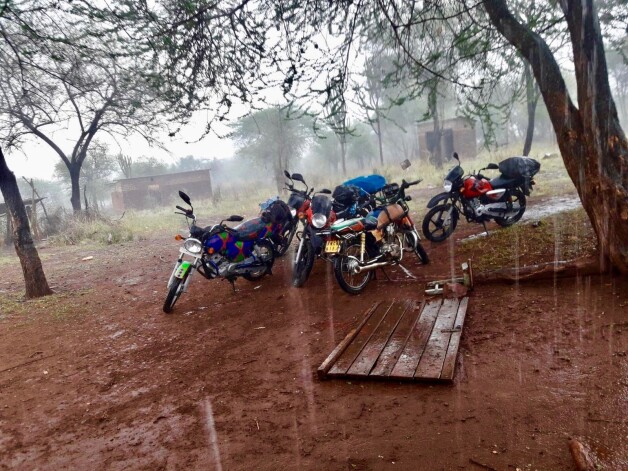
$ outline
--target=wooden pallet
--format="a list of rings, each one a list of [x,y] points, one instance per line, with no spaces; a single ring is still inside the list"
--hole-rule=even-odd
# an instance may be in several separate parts
[[[378,302],[365,312],[365,316],[361,323],[346,336],[321,365],[318,369],[318,377],[383,378],[405,380],[442,380],[449,381],[453,379],[458,349],[468,303],[468,296],[460,299],[440,299],[418,304],[412,301]]]

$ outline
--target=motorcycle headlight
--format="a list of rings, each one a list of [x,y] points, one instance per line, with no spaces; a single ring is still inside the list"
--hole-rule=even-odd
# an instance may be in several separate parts
[[[290,212],[293,218],[294,217],[295,217],[297,213],[297,210],[293,208],[290,211]]]
[[[185,250],[186,250],[191,253],[198,254],[196,253],[201,253],[202,249],[202,245],[200,241],[196,239],[192,238],[190,238],[185,241],[184,246]]]
[[[324,227],[327,221],[327,217],[325,215],[318,213],[317,213],[313,215],[312,220],[312,224],[315,228],[319,229]]]
[[[452,182],[448,180],[444,180],[443,184],[443,188],[448,192],[451,191],[452,187]]]

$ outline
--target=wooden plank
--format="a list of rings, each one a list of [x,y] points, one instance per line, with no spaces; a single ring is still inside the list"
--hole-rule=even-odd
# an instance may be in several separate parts
[[[415,378],[422,378],[439,379],[440,377],[445,357],[451,336],[451,329],[453,328],[457,313],[459,304],[459,299],[445,299],[439,312],[427,345],[414,374]]]
[[[317,371],[319,378],[324,378],[333,364],[344,351],[349,344],[355,337],[356,335],[368,320],[372,314],[382,303],[381,301],[376,303],[364,312],[365,314],[358,326],[351,330],[334,350],[330,354],[319,367]]]
[[[384,348],[371,372],[371,376],[388,376],[394,367],[401,354],[412,331],[412,327],[416,321],[424,306],[424,302],[413,308],[413,302],[404,313],[391,335],[386,346]]]
[[[370,316],[366,323],[359,330],[353,339],[328,372],[328,375],[345,375],[361,351],[363,347],[368,341],[381,322],[392,305],[388,303],[380,303]]]
[[[413,326],[403,351],[389,376],[392,378],[412,378],[429,338],[442,303],[440,299],[426,304],[421,312],[419,317]]]
[[[453,329],[460,329],[460,330],[451,334],[451,338],[447,350],[440,378],[446,380],[452,380],[456,363],[456,359],[462,333],[462,327],[464,323],[468,304],[468,297],[464,297],[461,301],[459,305]]]
[[[359,355],[347,372],[348,375],[358,375],[365,376],[369,374],[387,343],[399,321],[408,307],[408,302],[398,301],[392,304],[389,309],[384,318],[363,348]]]

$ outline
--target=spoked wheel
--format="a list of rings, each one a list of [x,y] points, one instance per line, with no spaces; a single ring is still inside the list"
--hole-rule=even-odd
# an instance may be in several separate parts
[[[279,236],[279,243],[276,244],[275,249],[275,253],[276,257],[281,257],[286,254],[290,246],[297,228],[296,224],[286,227]]]
[[[310,240],[307,238],[303,241],[300,254],[296,253],[300,256],[294,262],[292,274],[292,285],[296,287],[302,287],[309,277],[309,275],[313,267],[315,257],[314,248]]]
[[[526,208],[526,200],[525,196],[522,192],[518,190],[513,190],[511,194],[509,201],[511,207],[508,211],[517,211],[517,213],[512,216],[503,218],[499,218],[495,217],[494,219],[497,224],[503,227],[507,227],[511,225],[520,220],[524,213]]]
[[[185,279],[187,279],[187,275],[184,279],[175,278],[171,286],[170,287],[163,306],[163,311],[166,313],[171,313],[173,310],[175,304],[182,293]]]
[[[426,214],[423,220],[422,227],[423,232],[426,238],[433,242],[442,242],[452,234],[456,227],[458,219],[458,213],[456,208],[451,204],[442,204],[434,207]]]
[[[358,261],[360,256],[360,244],[349,245],[344,253],[334,259],[334,274],[338,283],[343,290],[350,294],[358,294],[364,290],[373,276],[373,271],[364,271],[356,274],[355,269],[358,265]],[[366,263],[369,259],[368,253],[364,253],[364,260]]]
[[[242,277],[249,281],[256,281],[260,279],[268,273],[270,273],[274,263],[275,249],[272,243],[267,240],[257,240],[253,248],[256,258],[264,264],[249,273],[242,274]]]

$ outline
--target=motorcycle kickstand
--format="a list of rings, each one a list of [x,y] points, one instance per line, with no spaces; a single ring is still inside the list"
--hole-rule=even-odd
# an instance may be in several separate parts
[[[487,228],[486,223],[487,222],[483,221],[482,222],[486,236],[489,236],[489,232]]]
[[[236,294],[235,282],[235,278],[227,278],[227,279],[231,285],[234,294],[235,292]]]
[[[382,266],[381,271],[384,275],[388,281],[392,281],[392,280],[388,275],[384,268]]]

